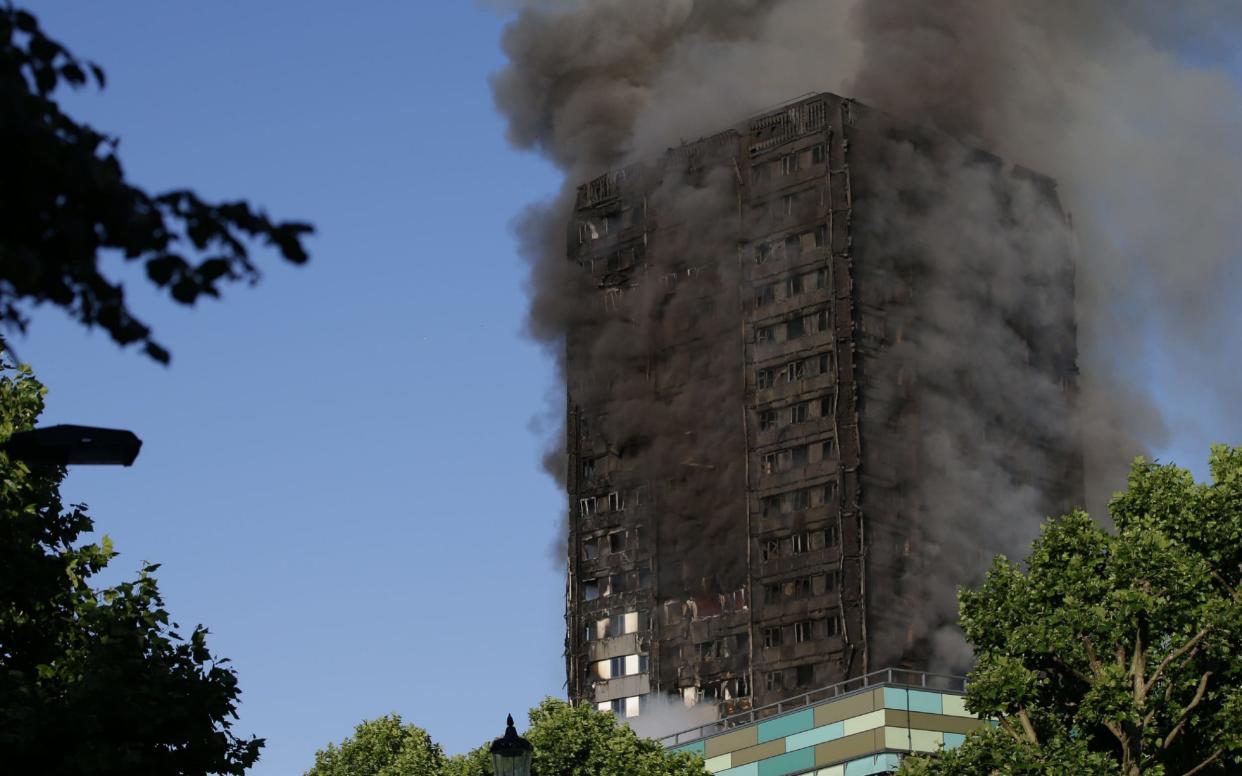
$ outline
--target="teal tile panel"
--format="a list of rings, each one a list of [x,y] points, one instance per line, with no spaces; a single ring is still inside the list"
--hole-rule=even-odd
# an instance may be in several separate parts
[[[786,740],[786,750],[789,752],[838,739],[844,736],[844,722],[838,722],[789,736]]]
[[[944,714],[944,708],[942,697],[939,693],[888,687],[884,687],[884,708],[907,711],[936,714]]]
[[[939,693],[913,690],[909,690],[907,694],[909,701],[909,711],[933,714],[943,714],[943,709],[942,697]]]
[[[719,772],[714,776],[759,776],[759,762],[753,762],[748,764],[733,768],[727,769]]]
[[[908,694],[906,690],[898,688],[888,687],[884,687],[884,702],[885,708],[897,710],[906,710],[908,701]]]
[[[947,750],[952,750],[964,744],[965,736],[961,734],[951,733],[944,733],[944,748]]]
[[[674,752],[683,752],[697,754],[701,756],[705,755],[705,741],[698,741],[688,744],[675,747],[671,750]]]
[[[888,753],[855,760],[845,764],[845,776],[872,776],[895,771],[899,763],[899,757],[895,754]]]
[[[798,712],[784,715],[762,722],[758,726],[758,743],[764,743],[809,730],[814,727],[814,713],[812,709],[806,709]]]
[[[815,753],[813,749],[803,749],[759,761],[758,776],[787,776],[791,774],[800,774],[815,768]]]

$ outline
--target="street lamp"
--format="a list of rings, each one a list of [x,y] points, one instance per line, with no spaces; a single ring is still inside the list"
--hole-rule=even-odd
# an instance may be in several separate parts
[[[34,464],[53,465],[132,465],[139,453],[142,442],[133,432],[74,425],[58,425],[16,433],[0,445],[0,449],[13,458]]]
[[[533,748],[530,742],[518,735],[515,728],[512,716],[508,715],[507,726],[504,736],[493,741],[490,748],[492,756],[495,776],[530,776]]]

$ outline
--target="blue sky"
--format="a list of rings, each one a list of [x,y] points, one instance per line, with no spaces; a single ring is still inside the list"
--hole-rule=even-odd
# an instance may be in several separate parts
[[[523,205],[553,191],[558,179],[546,163],[508,149],[487,88],[486,75],[503,65],[497,42],[503,19],[468,2],[175,3],[131,0],[123,4],[42,2],[33,7],[50,33],[108,70],[109,88],[68,98],[70,110],[122,138],[121,156],[132,179],[154,190],[188,185],[213,198],[246,197],[281,217],[309,220],[318,226],[311,265],[296,269],[265,256],[265,282],[189,311],[156,297],[136,273],[127,287],[136,307],[175,354],[168,370],[77,327],[53,309],[38,311],[31,337],[13,343],[51,389],[45,423],[74,422],[134,429],[146,443],[134,469],[74,469],[65,485],[69,499],[86,501],[121,553],[116,569],[130,577],[145,559],[164,563],[158,577],[176,620],[209,625],[213,650],[232,659],[244,689],[240,729],[268,738],[256,776],[301,773],[324,744],[341,739],[362,719],[397,711],[457,753],[501,732],[504,718],[562,691],[563,579],[549,552],[565,503],[537,463],[543,438],[528,427],[556,386],[549,360],[521,336],[524,268],[507,225]],[[1183,403],[1167,454],[1201,470],[1207,443],[1217,439],[1219,408]],[[1168,408],[1180,386],[1169,365],[1153,357],[1146,372]]]

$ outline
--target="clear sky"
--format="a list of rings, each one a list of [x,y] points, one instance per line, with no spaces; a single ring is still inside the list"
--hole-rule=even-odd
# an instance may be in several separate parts
[[[550,551],[565,502],[537,464],[543,437],[529,427],[557,389],[549,360],[522,337],[524,267],[507,225],[523,205],[553,191],[558,179],[548,165],[507,148],[485,79],[503,63],[497,42],[503,19],[465,0],[397,2],[63,2],[33,4],[48,33],[107,69],[109,88],[66,100],[73,113],[122,138],[121,156],[132,179],[154,190],[190,185],[211,198],[246,197],[281,217],[315,222],[312,264],[296,269],[264,256],[265,282],[191,310],[154,297],[137,274],[127,286],[135,305],[175,356],[167,370],[76,327],[54,309],[37,312],[31,337],[13,343],[51,390],[45,423],[72,422],[134,429],[146,442],[135,468],[74,469],[65,485],[69,499],[85,501],[122,553],[116,570],[130,577],[144,560],[162,562],[159,578],[170,610],[182,625],[207,624],[214,652],[232,659],[244,689],[239,729],[268,739],[256,776],[302,773],[319,747],[344,737],[360,721],[395,710],[458,753],[502,732],[504,718],[563,690],[563,579]],[[1182,405],[1168,454],[1198,468],[1217,432],[1217,408]],[[1167,406],[1178,384],[1155,359],[1148,370]]]

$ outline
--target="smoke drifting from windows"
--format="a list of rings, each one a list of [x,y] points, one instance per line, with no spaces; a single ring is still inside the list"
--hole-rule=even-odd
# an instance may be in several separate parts
[[[545,155],[565,172],[565,189],[555,201],[532,205],[520,222],[519,239],[531,265],[529,333],[562,360],[569,332],[592,332],[584,345],[598,363],[628,364],[657,332],[611,326],[583,298],[596,292],[589,277],[566,258],[565,239],[577,184],[709,134],[773,105],[814,90],[840,93],[915,125],[929,127],[1056,179],[1062,205],[1073,217],[1073,232],[1043,206],[1032,187],[1017,186],[1001,208],[988,182],[952,153],[902,157],[900,148],[874,150],[890,178],[869,185],[873,218],[855,226],[876,261],[872,278],[910,271],[920,277],[907,344],[880,361],[879,371],[910,365],[919,375],[921,424],[939,431],[920,437],[920,551],[892,605],[916,618],[897,641],[928,640],[949,667],[961,662],[960,641],[940,628],[955,617],[954,585],[971,581],[996,551],[1020,556],[1037,529],[1048,495],[1034,476],[1063,466],[1050,451],[1074,437],[1084,446],[1089,502],[1097,514],[1135,456],[1165,433],[1136,365],[1153,330],[1180,345],[1169,357],[1236,399],[1242,397],[1235,372],[1202,355],[1220,348],[1221,294],[1238,259],[1236,216],[1242,203],[1242,98],[1222,59],[1242,35],[1242,6],[1226,0],[939,0],[569,0],[507,3],[517,13],[502,42],[510,63],[492,82],[513,145]],[[1071,242],[1076,262],[1080,408],[1078,427],[1064,428],[1064,393],[1035,363],[1023,336],[1055,322],[1057,261]],[[647,405],[637,390],[627,420],[657,430],[695,426],[688,414],[718,397],[684,396],[679,407]],[[734,260],[732,236],[691,246],[698,253]],[[710,444],[687,433],[675,454],[686,444],[710,456]],[[563,474],[563,456],[553,453],[551,471]],[[678,206],[688,219],[699,211],[685,201]],[[911,197],[931,204],[914,210],[905,205]]]

